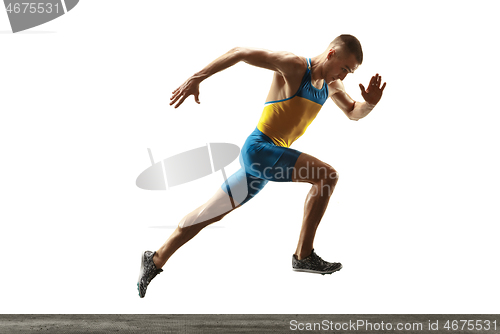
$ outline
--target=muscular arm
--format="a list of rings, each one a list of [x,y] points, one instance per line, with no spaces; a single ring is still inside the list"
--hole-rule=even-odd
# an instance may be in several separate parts
[[[194,96],[196,102],[200,103],[198,98],[199,94],[199,86],[201,82],[214,74],[230,67],[241,61],[245,62],[251,65],[272,70],[286,77],[296,69],[300,64],[300,58],[288,52],[274,52],[262,49],[236,47],[216,59],[200,71],[196,73],[191,77],[172,93],[170,105],[176,104],[175,108],[182,104],[185,99],[190,95]]]
[[[195,75],[199,77],[203,80],[214,74],[231,66],[232,66],[241,61],[245,62],[251,65],[275,71],[284,74],[290,70],[293,65],[292,54],[287,52],[275,52],[263,49],[237,47],[232,49],[228,52],[215,60]]]
[[[370,81],[369,88],[365,90],[364,86],[360,84],[361,93],[366,102],[359,102],[352,99],[346,92],[344,86],[341,81],[335,81],[330,89],[334,92],[331,98],[335,103],[346,115],[350,119],[356,121],[367,116],[370,113],[381,98],[383,90],[385,89],[386,83],[384,83],[382,87],[380,87],[381,77],[377,73]]]

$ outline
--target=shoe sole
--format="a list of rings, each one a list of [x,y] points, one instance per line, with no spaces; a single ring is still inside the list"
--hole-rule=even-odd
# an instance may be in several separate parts
[[[339,268],[332,271],[328,271],[324,272],[317,271],[306,269],[297,269],[293,268],[293,271],[299,272],[303,272],[319,274],[323,275],[328,274],[332,275],[331,274],[340,270],[343,268],[341,264]]]
[[[140,273],[137,284],[137,289],[139,293],[139,297],[142,298],[144,298],[144,295],[141,295],[140,286],[140,282],[142,277],[144,273],[144,268],[145,252],[143,252],[141,256],[141,264]]]

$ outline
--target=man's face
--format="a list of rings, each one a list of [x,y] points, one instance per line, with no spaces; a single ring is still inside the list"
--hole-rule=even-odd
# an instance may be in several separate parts
[[[325,80],[329,83],[335,80],[343,80],[349,73],[353,73],[358,68],[359,64],[353,54],[345,54],[342,50],[336,49],[330,49],[327,58],[323,73],[324,80]]]

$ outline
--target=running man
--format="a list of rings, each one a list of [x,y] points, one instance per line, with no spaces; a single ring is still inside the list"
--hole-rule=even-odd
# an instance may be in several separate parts
[[[340,35],[332,41],[324,52],[314,58],[304,58],[288,52],[274,52],[262,49],[236,47],[218,58],[188,79],[172,93],[170,105],[178,107],[192,94],[199,104],[199,85],[205,79],[242,61],[252,65],[274,71],[273,81],[267,97],[263,112],[255,130],[250,134],[241,150],[240,157],[241,169],[229,178],[206,203],[184,217],[167,241],[155,252],[147,251],[143,253],[138,287],[140,298],[144,297],[149,283],[157,275],[173,253],[207,226],[222,219],[226,215],[252,198],[270,181],[285,182],[306,182],[311,184],[311,189],[306,197],[302,225],[296,250],[292,257],[292,270],[324,274],[330,274],[341,269],[342,264],[326,262],[314,252],[313,243],[315,234],[338,179],[338,172],[329,165],[312,156],[290,148],[293,142],[302,136],[329,97],[349,118],[356,121],[368,115],[380,100],[386,84],[378,74],[372,77],[367,88],[359,84],[364,102],[354,101],[346,92],[342,81],[349,73],[353,73],[363,61],[362,47],[356,37],[349,35]],[[243,187],[246,195],[243,199],[234,196],[235,191]]]

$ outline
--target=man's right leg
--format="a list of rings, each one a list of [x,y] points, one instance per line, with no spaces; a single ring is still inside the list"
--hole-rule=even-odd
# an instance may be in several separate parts
[[[207,226],[218,221],[235,209],[244,204],[251,199],[264,188],[268,181],[258,178],[246,173],[244,167],[232,175],[227,180],[217,191],[213,197],[203,205],[190,213],[183,218],[176,229],[163,245],[155,253],[153,259],[156,268],[160,269],[174,253],[178,249]]]
[[[148,285],[156,275],[162,272],[162,268],[173,253],[202,230],[205,227],[215,222],[220,220],[226,215],[237,207],[232,205],[228,193],[227,195],[220,187],[213,197],[206,203],[190,213],[183,218],[176,229],[163,245],[156,252],[146,251],[143,254],[141,260],[141,267],[137,286],[141,299],[145,296]]]
[[[213,197],[204,204],[185,216],[179,223],[177,228],[167,240],[156,252],[153,258],[155,265],[158,269],[162,268],[170,257],[174,254],[174,252],[200,232],[205,227],[220,220],[229,213],[239,206],[239,204],[235,202],[235,208],[233,208],[228,194],[219,188]]]

